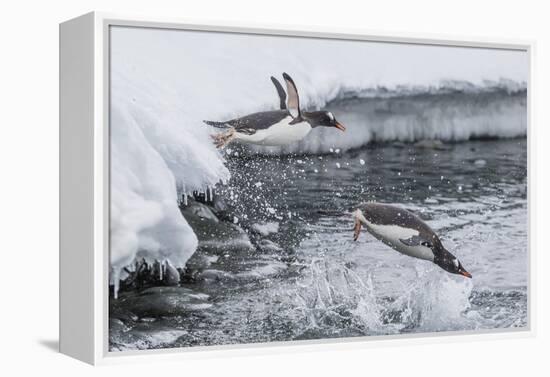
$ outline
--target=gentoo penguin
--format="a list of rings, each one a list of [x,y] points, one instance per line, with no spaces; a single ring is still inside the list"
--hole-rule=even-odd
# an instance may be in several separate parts
[[[407,210],[390,205],[375,203],[361,204],[353,213],[354,221],[354,242],[359,237],[361,226],[365,225],[369,233],[390,247],[408,256],[431,261],[450,273],[457,274],[470,278],[473,276],[466,271],[458,259],[445,249],[439,238],[431,228],[419,218]]]
[[[281,86],[276,79],[272,78],[272,81],[276,87],[281,101],[280,108],[282,109],[255,113],[239,118],[223,122],[203,121],[207,124],[219,128],[228,128],[228,131],[212,136],[218,149],[223,147],[233,140],[237,140],[241,142],[266,146],[279,146],[296,142],[304,138],[316,126],[334,127],[345,132],[345,127],[339,123],[331,112],[321,111],[306,112],[300,110],[299,98],[295,83],[288,74],[282,73],[286,84],[288,99]]]

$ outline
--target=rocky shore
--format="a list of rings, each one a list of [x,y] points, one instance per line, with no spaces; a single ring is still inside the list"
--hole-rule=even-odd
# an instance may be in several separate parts
[[[183,269],[174,267],[169,260],[149,262],[141,259],[124,269],[124,274],[119,287],[118,298],[114,298],[111,286],[110,305],[110,327],[111,339],[125,339],[125,333],[132,337],[123,341],[136,344],[140,326],[148,328],[150,324],[160,318],[196,315],[215,304],[216,297],[235,289],[246,289],[247,282],[275,277],[283,273],[291,273],[297,266],[292,246],[281,246],[282,238],[279,233],[280,224],[276,222],[244,222],[237,225],[231,212],[218,196],[207,202],[203,195],[186,199],[186,204],[181,204],[180,209],[182,214],[193,229],[199,240],[199,247]],[[144,334],[143,339],[151,342],[150,334]],[[111,347],[116,348],[116,343],[111,342]],[[146,343],[147,347],[154,346]]]

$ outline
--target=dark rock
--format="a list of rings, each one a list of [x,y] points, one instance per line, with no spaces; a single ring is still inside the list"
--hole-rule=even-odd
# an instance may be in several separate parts
[[[160,283],[159,266],[158,264],[155,268],[155,264],[151,265],[143,259],[135,262],[132,270],[126,267],[125,271],[128,275],[127,278],[120,282],[119,292],[140,289],[150,286],[158,285]]]
[[[112,332],[124,332],[128,330],[129,328],[123,321],[117,318],[110,318],[109,321],[109,331]]]
[[[181,208],[181,212],[197,236],[199,243],[199,250],[210,252],[215,254],[219,254],[234,250],[251,250],[253,247],[247,234],[242,228],[235,224],[219,220],[210,208],[204,204],[193,201],[189,201],[188,205]]]
[[[141,319],[153,317],[154,318],[165,316],[170,316],[183,315],[190,312],[198,310],[203,310],[213,305],[208,302],[208,296],[204,294],[196,292],[188,288],[178,287],[152,287],[142,291],[138,294],[127,295],[119,298],[117,305],[119,309],[134,313]]]
[[[179,284],[180,280],[180,274],[178,270],[168,261],[166,261],[163,266],[164,270],[162,282],[167,286],[176,286]]]
[[[168,261],[161,263],[159,261],[155,261],[151,264],[142,259],[134,264],[134,270],[126,269],[125,270],[127,277],[121,281],[119,292],[137,290],[149,287],[158,286],[175,286],[179,284],[180,280],[180,272]]]
[[[180,208],[183,216],[187,219],[188,217],[194,219],[196,218],[209,220],[215,223],[219,223],[219,220],[210,207],[205,204],[189,199],[188,204],[183,206]]]
[[[215,195],[213,201],[213,210],[216,215],[220,220],[225,221],[232,221],[232,217],[230,213],[229,212],[229,207],[223,197],[218,195]]]

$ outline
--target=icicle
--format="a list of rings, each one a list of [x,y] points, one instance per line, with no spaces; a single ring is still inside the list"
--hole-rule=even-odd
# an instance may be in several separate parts
[[[213,201],[213,191],[212,186],[209,186],[208,189],[209,191],[210,201]]]
[[[163,279],[163,275],[164,261],[160,261],[159,264],[159,280],[162,281]]]
[[[182,184],[182,188],[184,204],[187,206],[188,205],[187,194],[186,188],[184,184]]]
[[[182,196],[184,191],[183,189],[183,185],[179,180],[176,184],[176,199],[179,207],[183,202],[183,196]]]

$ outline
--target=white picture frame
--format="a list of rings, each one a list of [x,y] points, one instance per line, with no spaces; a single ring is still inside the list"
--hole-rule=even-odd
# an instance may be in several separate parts
[[[529,262],[528,327],[519,329],[501,329],[477,332],[470,331],[446,333],[331,339],[308,341],[280,342],[265,344],[215,346],[113,353],[108,351],[108,280],[109,264],[108,251],[109,217],[108,206],[109,184],[108,178],[109,164],[109,27],[114,26],[127,26],[256,34],[354,40],[521,50],[529,55],[529,70],[527,111],[528,115],[528,181],[531,182],[533,124],[531,120],[532,106],[531,90],[534,42],[530,41],[517,41],[477,38],[443,37],[409,34],[365,32],[361,30],[332,30],[272,25],[204,24],[166,18],[140,17],[93,12],[60,24],[60,352],[91,364],[105,364],[149,359],[198,358],[235,355],[294,352],[298,350],[344,349],[395,344],[475,340],[489,338],[525,337],[534,335],[534,251],[531,245],[532,223],[529,224]],[[528,184],[529,219],[533,219],[533,184]]]

